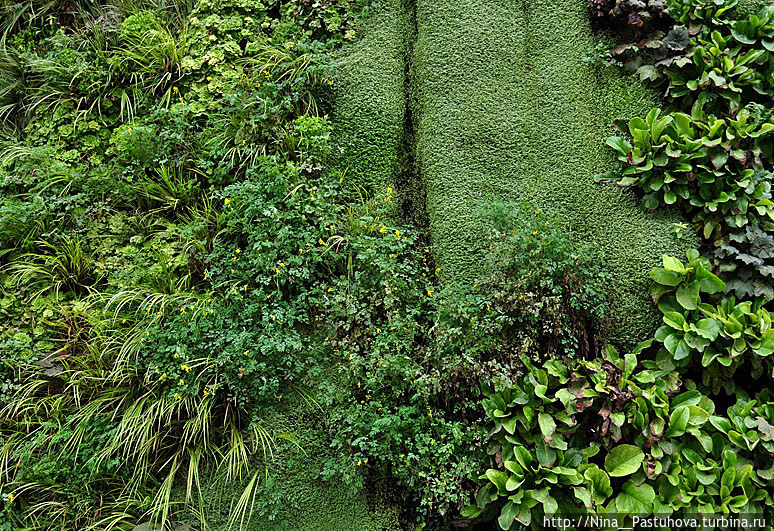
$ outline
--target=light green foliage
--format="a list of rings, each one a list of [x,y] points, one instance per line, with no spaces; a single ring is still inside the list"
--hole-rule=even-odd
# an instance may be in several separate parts
[[[774,57],[774,6],[762,7],[757,13],[738,20],[726,18],[733,2],[698,2],[683,2],[682,9],[673,8],[673,15],[700,28],[682,54],[656,64],[669,79],[666,96],[673,111],[662,115],[660,109],[652,109],[645,118],[635,117],[628,122],[628,137],[610,137],[607,142],[618,154],[618,159],[626,166],[622,173],[613,171],[603,176],[623,187],[635,186],[645,194],[645,205],[650,209],[677,204],[685,214],[691,215],[697,232],[716,247],[715,264],[728,280],[727,289],[738,296],[763,296],[768,300],[774,299],[772,255],[768,247],[774,230],[774,205],[771,194],[772,172],[772,120],[770,106]]]
[[[661,109],[653,109],[644,119],[637,117],[629,121],[628,127],[633,143],[622,137],[612,137],[606,142],[617,151],[619,160],[630,165],[616,182],[621,187],[636,186],[645,191],[645,206],[651,208],[678,203],[684,212],[696,211],[694,218],[706,239],[723,237],[725,227],[740,228],[752,221],[774,222],[774,204],[771,200],[771,165],[765,155],[771,151],[770,133],[774,130],[774,123],[759,123],[750,108],[740,109],[735,119],[706,116],[701,105],[694,105],[692,116],[677,112],[661,116]]]
[[[749,362],[749,377],[756,379],[771,372],[771,364],[767,358],[774,353],[774,331],[770,314],[764,307],[764,299],[737,302],[734,297],[725,297],[716,305],[706,303],[708,297],[722,291],[725,286],[722,280],[710,272],[710,261],[699,256],[697,251],[691,250],[687,252],[688,263],[684,265],[679,259],[666,255],[662,258],[664,267],[655,269],[650,273],[655,282],[650,290],[663,316],[664,325],[657,331],[655,336],[678,367],[686,367],[692,362],[697,362],[700,353],[704,383],[711,386],[715,393],[719,392],[722,385],[729,394],[735,392],[733,373],[745,362]]]
[[[404,134],[404,117],[406,110],[405,62],[410,31],[410,13],[405,9],[401,0],[390,0],[382,3],[379,10],[368,19],[363,38],[345,47],[337,56],[334,101],[335,144],[342,150],[339,166],[347,171],[347,180],[355,185],[363,186],[370,194],[394,185],[396,172],[400,171]]]
[[[769,394],[765,390],[755,400],[741,400],[728,410],[728,417],[715,410],[715,403],[696,388],[695,381],[681,381],[679,374],[663,362],[639,359],[652,340],[622,357],[610,347],[604,356],[592,361],[577,360],[567,366],[551,361],[539,366],[529,366],[530,372],[512,385],[486,388],[484,406],[492,428],[490,446],[496,457],[492,466],[479,479],[482,485],[473,503],[461,513],[468,518],[485,518],[494,501],[506,502],[496,512],[499,527],[506,530],[540,520],[543,514],[619,513],[624,515],[677,513],[724,508],[731,513],[761,514],[771,502],[770,480],[772,460],[771,441]],[[764,450],[751,453],[763,440]],[[626,478],[624,484],[614,478]]]
[[[583,53],[593,45],[584,4],[544,0],[503,5],[496,2],[418,1],[418,36],[415,58],[420,100],[417,133],[417,161],[427,189],[427,206],[431,224],[434,251],[447,279],[474,279],[481,263],[481,233],[486,226],[472,218],[473,206],[486,195],[511,199],[562,212],[560,222],[576,241],[584,240],[604,248],[615,275],[620,317],[626,324],[619,327],[618,340],[629,344],[650,331],[649,319],[654,315],[644,294],[648,271],[663,252],[675,252],[682,246],[669,226],[680,218],[662,214],[646,215],[638,210],[634,197],[594,185],[592,176],[611,162],[601,145],[614,118],[636,115],[653,104],[652,94],[631,80],[619,77],[609,70],[595,70],[583,61]]]

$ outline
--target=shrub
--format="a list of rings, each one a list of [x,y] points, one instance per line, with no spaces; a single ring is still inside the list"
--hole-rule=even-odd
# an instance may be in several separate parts
[[[756,406],[766,411],[767,390],[756,399],[730,407],[726,417],[692,380],[681,381],[679,374],[661,361],[638,361],[638,356],[650,341],[622,358],[611,348],[604,357],[590,361],[576,360],[567,366],[552,362],[530,367],[529,373],[512,385],[495,385],[486,389],[484,405],[491,427],[490,468],[480,476],[481,486],[472,505],[463,510],[463,516],[483,520],[496,518],[501,529],[510,529],[519,524],[526,526],[546,515],[617,514],[620,519],[633,514],[673,514],[677,516],[723,509],[732,514],[764,514],[771,498],[769,480],[772,455],[769,449],[754,452],[759,440],[768,440],[768,417],[742,427]]]
[[[555,222],[555,218],[531,207],[496,202],[479,210],[493,225],[487,275],[472,285],[450,283],[440,288],[434,281],[441,271],[433,265],[429,250],[418,246],[413,231],[387,231],[389,239],[353,238],[355,281],[345,289],[335,288],[334,314],[340,322],[345,315],[350,324],[342,331],[338,356],[343,356],[353,401],[336,420],[344,427],[338,441],[340,448],[353,454],[335,469],[363,466],[393,478],[409,499],[418,502],[420,520],[426,522],[460,510],[472,485],[469,480],[484,456],[480,412],[476,411],[480,398],[479,381],[513,382],[521,378],[533,360],[595,357],[604,337],[604,323],[612,309],[607,298],[610,276],[599,258],[587,245],[575,243]]]

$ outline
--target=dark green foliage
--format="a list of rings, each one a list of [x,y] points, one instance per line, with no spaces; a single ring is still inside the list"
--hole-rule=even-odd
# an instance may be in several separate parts
[[[495,242],[489,254],[490,265],[485,285],[493,287],[492,304],[499,315],[498,321],[504,324],[504,336],[527,335],[543,355],[553,358],[565,356],[592,358],[597,356],[606,340],[606,327],[614,314],[609,299],[614,277],[604,268],[603,253],[584,242],[573,242],[570,236],[561,229],[557,221],[558,217],[525,206],[517,207],[492,201],[485,209],[484,216],[492,226]]]
[[[620,30],[622,26],[627,26],[638,34],[645,32],[667,19],[667,0],[587,0],[590,15],[595,23]]]
[[[204,506],[200,473],[212,472],[212,489],[232,480],[247,480],[247,496],[256,491],[269,505],[280,500],[251,468],[275,448],[275,439],[293,439],[279,428],[263,428],[262,421],[290,394],[314,398],[300,384],[313,383],[330,361],[321,341],[329,331],[327,287],[347,275],[348,243],[364,236],[351,225],[353,196],[346,195],[339,174],[329,169],[331,128],[327,118],[332,53],[341,42],[353,39],[365,2],[293,3],[197,2],[194,12],[189,4],[139,1],[81,10],[55,2],[16,5],[26,27],[6,18],[0,75],[3,125],[0,170],[1,248],[0,395],[3,475],[1,519],[13,528],[131,528],[145,521],[168,522],[177,510],[195,514]],[[349,528],[390,526],[389,518],[371,518],[365,499],[350,492],[348,508],[327,506]],[[291,509],[298,506],[299,493],[285,514],[287,528],[320,528],[325,517],[307,510],[297,523]],[[225,526],[247,524],[251,507],[235,499]],[[182,484],[184,504],[172,506],[171,491]],[[300,468],[318,480],[320,462]],[[385,221],[392,202],[383,202]]]
[[[730,113],[734,114],[738,111],[742,101],[749,101],[760,96],[772,96],[774,88],[771,82],[768,47],[774,49],[774,41],[756,38],[754,29],[748,28],[744,30],[733,29],[730,36],[715,30],[706,38],[699,37],[687,57],[672,62],[672,66],[665,71],[671,82],[666,94],[682,109],[690,107],[697,98],[705,98],[714,103],[720,97]],[[760,15],[768,21],[774,13],[774,8],[762,10]],[[744,31],[751,32],[751,37],[745,36]],[[774,32],[774,23],[770,26]],[[721,107],[720,112],[726,114]],[[753,16],[754,21],[759,17]]]
[[[754,220],[742,228],[734,231],[729,234],[727,241],[723,241],[715,251],[714,256],[720,263],[720,272],[729,279],[727,283],[728,289],[742,297],[763,297],[767,300],[774,300],[774,227],[765,222],[760,224]]]
[[[429,252],[411,252],[413,233],[394,234],[403,242],[403,249],[389,248],[373,253],[357,253],[384,272],[384,278],[374,270],[371,284],[362,265],[360,285],[380,303],[375,307],[352,307],[347,313],[352,320],[349,338],[363,337],[356,345],[344,343],[338,353],[344,358],[356,403],[342,412],[340,444],[354,452],[353,462],[393,477],[409,501],[418,501],[421,520],[428,522],[460,510],[470,492],[468,478],[478,472],[484,449],[478,404],[478,381],[514,382],[534,360],[556,359],[566,363],[570,358],[596,357],[605,338],[603,323],[608,316],[610,275],[598,255],[585,244],[573,242],[550,217],[529,207],[493,202],[481,208],[480,214],[493,229],[491,249],[484,255],[489,265],[478,282],[472,285],[449,283],[439,288],[430,280],[443,271],[433,267]],[[351,287],[346,294],[358,297]]]

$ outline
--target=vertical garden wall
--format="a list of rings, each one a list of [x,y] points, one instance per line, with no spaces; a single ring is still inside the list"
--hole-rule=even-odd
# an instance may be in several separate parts
[[[514,2],[421,0],[414,6],[389,1],[370,34],[341,61],[338,112],[347,165],[353,182],[384,186],[400,165],[399,134],[409,135],[416,151],[415,188],[426,191],[426,202],[413,201],[413,207],[428,211],[434,255],[445,279],[473,281],[480,272],[486,224],[472,215],[478,202],[487,197],[525,202],[560,214],[560,222],[578,238],[598,243],[616,272],[624,325],[617,337],[629,343],[646,333],[653,314],[646,294],[647,272],[665,251],[678,255],[687,242],[681,242],[672,225],[682,221],[678,216],[643,213],[632,195],[594,184],[593,176],[605,170],[613,160],[603,144],[614,119],[637,115],[654,105],[654,95],[630,77],[625,78],[611,68],[603,71],[585,64],[582,56],[594,46],[584,2],[551,0]],[[404,72],[401,53],[407,54],[412,71]],[[416,24],[416,42],[412,42],[411,23]],[[408,107],[412,123],[402,120]],[[405,87],[412,87],[406,98]]]

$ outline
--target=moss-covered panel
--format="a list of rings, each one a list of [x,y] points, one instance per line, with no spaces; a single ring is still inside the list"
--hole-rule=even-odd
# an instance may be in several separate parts
[[[347,181],[362,186],[369,192],[380,191],[393,184],[393,179],[398,168],[403,137],[405,106],[405,49],[409,27],[407,14],[401,0],[385,0],[380,2],[366,23],[363,38],[343,49],[336,62],[334,106],[335,145],[342,150],[337,166],[347,172]]]
[[[558,212],[577,239],[591,240],[604,248],[617,275],[620,307],[619,315],[628,320],[617,336],[627,344],[645,337],[659,323],[647,295],[649,272],[663,253],[681,254],[684,247],[674,235],[672,223],[684,221],[675,215],[645,213],[634,197],[611,186],[596,185],[593,176],[616,166],[605,142],[614,119],[646,113],[657,101],[655,96],[630,77],[624,78],[614,69],[599,71],[583,62],[583,56],[594,44],[584,0],[418,0],[418,37],[415,54],[421,111],[417,128],[417,158],[428,194],[427,201],[436,258],[447,278],[474,279],[481,260],[480,248],[485,227],[471,215],[477,202],[486,196],[523,201]]]

